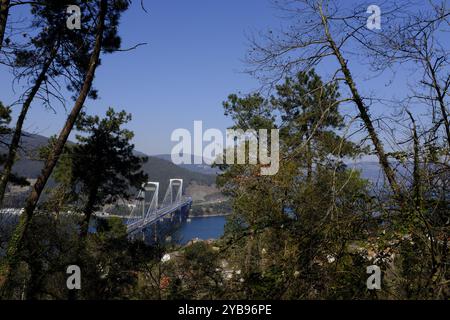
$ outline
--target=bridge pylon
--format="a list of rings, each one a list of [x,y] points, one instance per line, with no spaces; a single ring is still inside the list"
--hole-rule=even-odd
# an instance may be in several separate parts
[[[170,179],[169,181],[169,185],[163,200],[162,205],[164,206],[168,206],[173,204],[178,203],[182,200],[183,182],[183,179]]]
[[[156,228],[159,223],[163,223],[167,220],[174,221],[174,219],[179,217],[181,223],[183,213],[192,203],[192,198],[183,196],[183,179],[170,179],[169,184],[162,202],[159,204],[159,182],[148,182],[143,184],[139,192],[135,203],[129,206],[133,208],[126,222],[127,232],[130,235],[135,235],[137,232],[142,231],[152,225],[155,229],[154,233],[156,234]]]
[[[144,192],[144,195],[142,205],[142,217],[144,221],[148,220],[153,213],[158,209],[159,189],[159,182],[147,182],[142,185],[142,188]]]
[[[136,201],[132,206],[132,209],[128,219],[127,220],[127,225],[139,222],[140,221],[144,222],[150,215],[158,209],[159,186],[159,182],[147,182],[142,184],[141,188],[137,196]]]

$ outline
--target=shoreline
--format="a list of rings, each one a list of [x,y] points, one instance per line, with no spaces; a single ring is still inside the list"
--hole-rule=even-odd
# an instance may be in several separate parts
[[[215,217],[219,217],[223,216],[223,217],[231,215],[231,213],[218,213],[218,214],[196,215],[190,215],[187,217],[191,219],[194,218],[202,218]]]

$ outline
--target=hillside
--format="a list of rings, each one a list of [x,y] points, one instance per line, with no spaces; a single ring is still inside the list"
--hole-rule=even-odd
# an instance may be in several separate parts
[[[186,195],[193,197],[194,201],[201,203],[209,200],[212,198],[221,198],[223,197],[215,185],[215,177],[218,170],[205,164],[186,164],[176,165],[171,162],[171,156],[167,154],[163,155],[148,156],[148,162],[144,164],[143,169],[148,175],[150,181],[156,181],[160,182],[161,197],[163,197],[166,189],[171,178],[179,178],[184,180],[184,188]],[[14,164],[13,172],[19,175],[24,176],[31,180],[36,179],[43,165],[42,161],[37,160],[37,150],[48,143],[48,138],[41,135],[27,133],[23,136],[19,153],[19,160]],[[383,175],[378,163],[374,162],[359,162],[348,164],[349,168],[355,168],[362,171],[362,177],[376,184],[383,181]],[[11,191],[15,194],[13,202],[17,202],[19,197],[21,200],[25,195],[23,194],[24,188],[12,188]],[[51,179],[46,186],[50,188],[54,186],[54,182]],[[0,148],[1,153],[7,152],[3,144]],[[143,152],[136,151],[136,155],[146,156]],[[195,156],[191,156],[193,162]]]
[[[200,157],[195,156],[191,154],[191,163],[189,164],[181,164],[178,166],[191,171],[199,173],[211,175],[211,174],[215,175],[221,171],[217,168],[213,168],[209,165],[205,163],[197,164],[194,163],[194,160],[199,160]],[[172,162],[170,154],[162,154],[160,155],[155,155],[154,157],[168,161]],[[200,161],[202,161],[203,162],[201,158]]]
[[[215,182],[215,176],[194,172],[176,165],[168,161],[154,157],[150,156],[149,155],[147,163],[145,163],[143,167],[145,172],[148,174],[150,181],[159,181],[161,185],[162,190],[166,188],[168,184],[170,178],[178,178],[182,179],[187,186],[194,182],[197,184],[209,186],[213,185]]]
[[[150,181],[159,181],[162,196],[166,189],[171,178],[178,178],[184,180],[185,190],[194,190],[197,188],[187,188],[190,186],[201,186],[204,188],[211,189],[209,193],[216,193],[218,190],[214,187],[215,179],[215,175],[201,173],[192,171],[176,165],[169,161],[152,156],[148,156],[148,161],[144,164],[143,169],[148,175]],[[48,138],[40,135],[26,133],[22,138],[21,143],[21,147],[19,151],[19,158],[16,162],[13,168],[14,173],[32,180],[37,178],[43,166],[43,162],[37,159],[38,151],[40,147],[45,146],[48,142]],[[16,203],[27,195],[23,193],[29,188],[12,188],[14,195],[9,202]],[[4,153],[8,150],[2,145],[0,148],[0,153]],[[47,187],[52,187],[55,182],[49,181]],[[136,154],[143,156],[147,156],[143,153],[136,150]],[[188,191],[187,195],[192,196]]]

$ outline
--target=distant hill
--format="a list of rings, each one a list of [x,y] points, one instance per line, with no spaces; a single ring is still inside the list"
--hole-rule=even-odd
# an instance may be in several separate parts
[[[365,162],[361,162],[351,163],[347,164],[348,168],[353,168],[357,169],[361,171],[361,177],[370,181],[373,185],[378,186],[382,186],[387,182],[380,164],[378,162],[370,161]],[[397,178],[398,182],[402,184],[408,184],[408,177],[410,176],[410,172],[412,172],[412,167],[409,165],[403,165],[398,162],[390,162],[393,168]]]
[[[15,163],[13,168],[13,172],[21,176],[31,179],[36,179],[38,176],[43,166],[42,161],[37,160],[38,156],[39,148],[44,146],[48,144],[49,138],[41,135],[26,133],[25,132],[21,139],[20,144],[18,151],[18,159]],[[8,148],[4,145],[0,145],[0,153],[4,154],[8,152]]]
[[[180,167],[188,170],[194,172],[210,175],[215,175],[221,172],[218,168],[213,168],[209,165],[205,163],[204,163],[202,158],[194,155],[190,155],[191,159],[191,164],[183,164],[177,165]],[[171,162],[172,162],[171,155],[169,154],[163,154],[159,155],[155,155],[154,157],[165,160]],[[197,162],[202,162],[202,164],[194,164],[195,160],[199,161]]]
[[[194,181],[202,185],[209,185],[214,183],[215,179],[214,175],[221,171],[216,168],[211,168],[211,166],[206,164],[194,164],[194,160],[199,157],[191,155],[191,164],[184,164],[176,165],[172,163],[171,154],[163,154],[159,155],[149,156],[149,160],[144,166],[144,170],[148,173],[150,180],[158,181],[162,182],[171,178],[183,178],[188,184]],[[26,133],[22,138],[19,153],[20,159],[15,163],[13,172],[32,179],[38,176],[43,165],[41,161],[36,160],[38,149],[47,144],[49,138],[41,135]],[[362,171],[362,177],[371,181],[376,182],[383,179],[383,175],[378,162],[357,162],[348,164],[349,168],[356,168]],[[0,145],[0,153],[4,153],[7,151],[5,145]],[[148,156],[141,152],[135,151],[138,156]],[[69,141],[68,143],[74,143]]]
[[[144,164],[143,169],[148,175],[150,181],[156,181],[160,182],[160,189],[163,197],[166,189],[171,178],[176,178],[183,179],[186,189],[191,184],[209,187],[216,191],[214,186],[215,180],[215,175],[201,173],[192,171],[176,165],[169,161],[153,156],[148,156],[148,161]],[[38,149],[48,144],[49,138],[39,135],[27,133],[22,138],[19,153],[19,158],[16,162],[13,168],[13,172],[21,176],[23,176],[31,180],[37,178],[43,166],[43,161],[37,160]],[[6,146],[0,145],[0,153],[7,153]],[[53,187],[55,182],[49,181],[47,187]],[[136,150],[136,154],[140,156],[147,156],[143,153]],[[20,198],[24,197],[21,194]],[[68,143],[74,143],[69,141]]]
[[[219,170],[206,164],[188,164],[174,165],[171,160],[171,155],[165,154],[164,155],[148,156],[148,162],[144,164],[143,169],[148,175],[150,181],[156,181],[160,182],[161,197],[165,191],[171,178],[178,178],[183,179],[185,186],[186,193],[199,201],[203,201],[209,197],[218,197],[219,191],[215,186],[215,182],[216,176]],[[49,138],[39,135],[26,133],[22,138],[19,153],[19,159],[15,164],[13,168],[13,172],[32,180],[37,178],[43,166],[43,162],[37,159],[38,149],[47,144]],[[355,168],[361,171],[361,176],[375,184],[379,184],[383,182],[384,176],[379,164],[376,162],[358,162],[347,164],[349,168]],[[7,150],[5,146],[0,145],[0,153],[5,153]],[[50,188],[54,186],[54,181],[50,180],[47,186]],[[146,156],[143,152],[135,151],[138,156]],[[192,163],[194,162],[194,156],[191,156]],[[74,143],[69,141],[68,143]]]
[[[165,190],[167,187],[170,178],[176,178],[183,179],[183,183],[187,186],[194,182],[200,185],[205,185],[212,186],[215,182],[215,176],[191,171],[184,168],[176,165],[170,162],[153,156],[149,156],[147,163],[145,163],[143,167],[144,171],[148,174],[150,181],[159,181],[161,190]]]
[[[382,182],[384,177],[379,163],[377,162],[358,162],[354,163],[351,163],[347,164],[348,168],[351,169],[356,169],[361,171],[361,177],[370,181],[373,183]]]

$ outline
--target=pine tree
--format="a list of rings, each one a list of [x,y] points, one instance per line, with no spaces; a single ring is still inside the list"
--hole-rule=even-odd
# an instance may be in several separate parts
[[[85,216],[81,229],[82,238],[87,234],[89,222],[92,214],[95,210],[107,203],[112,203],[119,199],[129,199],[132,188],[139,188],[148,178],[140,168],[147,159],[134,155],[134,145],[130,142],[133,137],[132,132],[122,127],[131,120],[131,115],[124,111],[116,112],[110,107],[106,113],[106,117],[101,119],[97,116],[82,115],[77,124],[77,128],[82,134],[77,136],[78,143],[71,152],[72,171],[72,184],[83,203],[82,210]]]
[[[42,170],[41,174],[34,185],[25,205],[24,212],[21,216],[17,227],[8,245],[6,260],[0,271],[4,275],[3,280],[0,284],[6,295],[9,295],[8,290],[8,281],[10,274],[14,267],[18,262],[18,252],[19,252],[29,225],[42,192],[62,152],[69,135],[84,104],[88,96],[92,94],[92,85],[97,67],[100,62],[100,54],[102,49],[107,52],[112,52],[120,47],[120,39],[117,34],[117,28],[121,13],[128,8],[129,1],[115,1],[109,5],[108,0],[100,0],[96,5],[82,1],[82,3],[90,14],[86,16],[94,19],[91,30],[96,41],[88,42],[89,55],[74,64],[74,66],[83,65],[82,80],[74,83],[78,93],[75,103],[63,127],[53,148],[50,152]],[[54,1],[50,1],[49,6],[56,5]],[[41,8],[44,12],[45,16],[45,8]]]
[[[226,112],[235,122],[234,128],[248,129],[253,124],[264,124],[265,128],[276,127],[280,128],[280,169],[275,176],[261,176],[256,165],[228,165],[217,180],[223,191],[233,199],[233,214],[228,223],[225,239],[227,252],[236,268],[242,270],[241,298],[257,299],[262,298],[348,298],[365,296],[363,288],[354,285],[354,290],[343,290],[341,274],[358,274],[353,278],[345,281],[363,281],[365,275],[362,271],[364,260],[351,252],[351,247],[367,235],[370,219],[368,215],[370,203],[366,184],[357,171],[347,170],[343,162],[343,157],[353,157],[364,151],[339,133],[345,125],[343,118],[339,112],[339,89],[334,83],[324,84],[315,72],[311,71],[286,80],[276,88],[276,92],[269,101],[258,95],[250,95],[242,98],[232,95],[224,105]]]
[[[272,98],[272,104],[280,111],[282,123],[280,131],[287,148],[293,152],[295,157],[304,157],[306,163],[307,177],[309,181],[312,177],[313,165],[324,165],[326,161],[330,161],[347,156],[353,156],[363,151],[353,143],[337,134],[337,130],[343,129],[345,124],[342,116],[339,112],[339,88],[335,82],[325,84],[313,69],[308,72],[299,72],[295,78],[286,78],[283,84],[276,86],[277,95]]]

